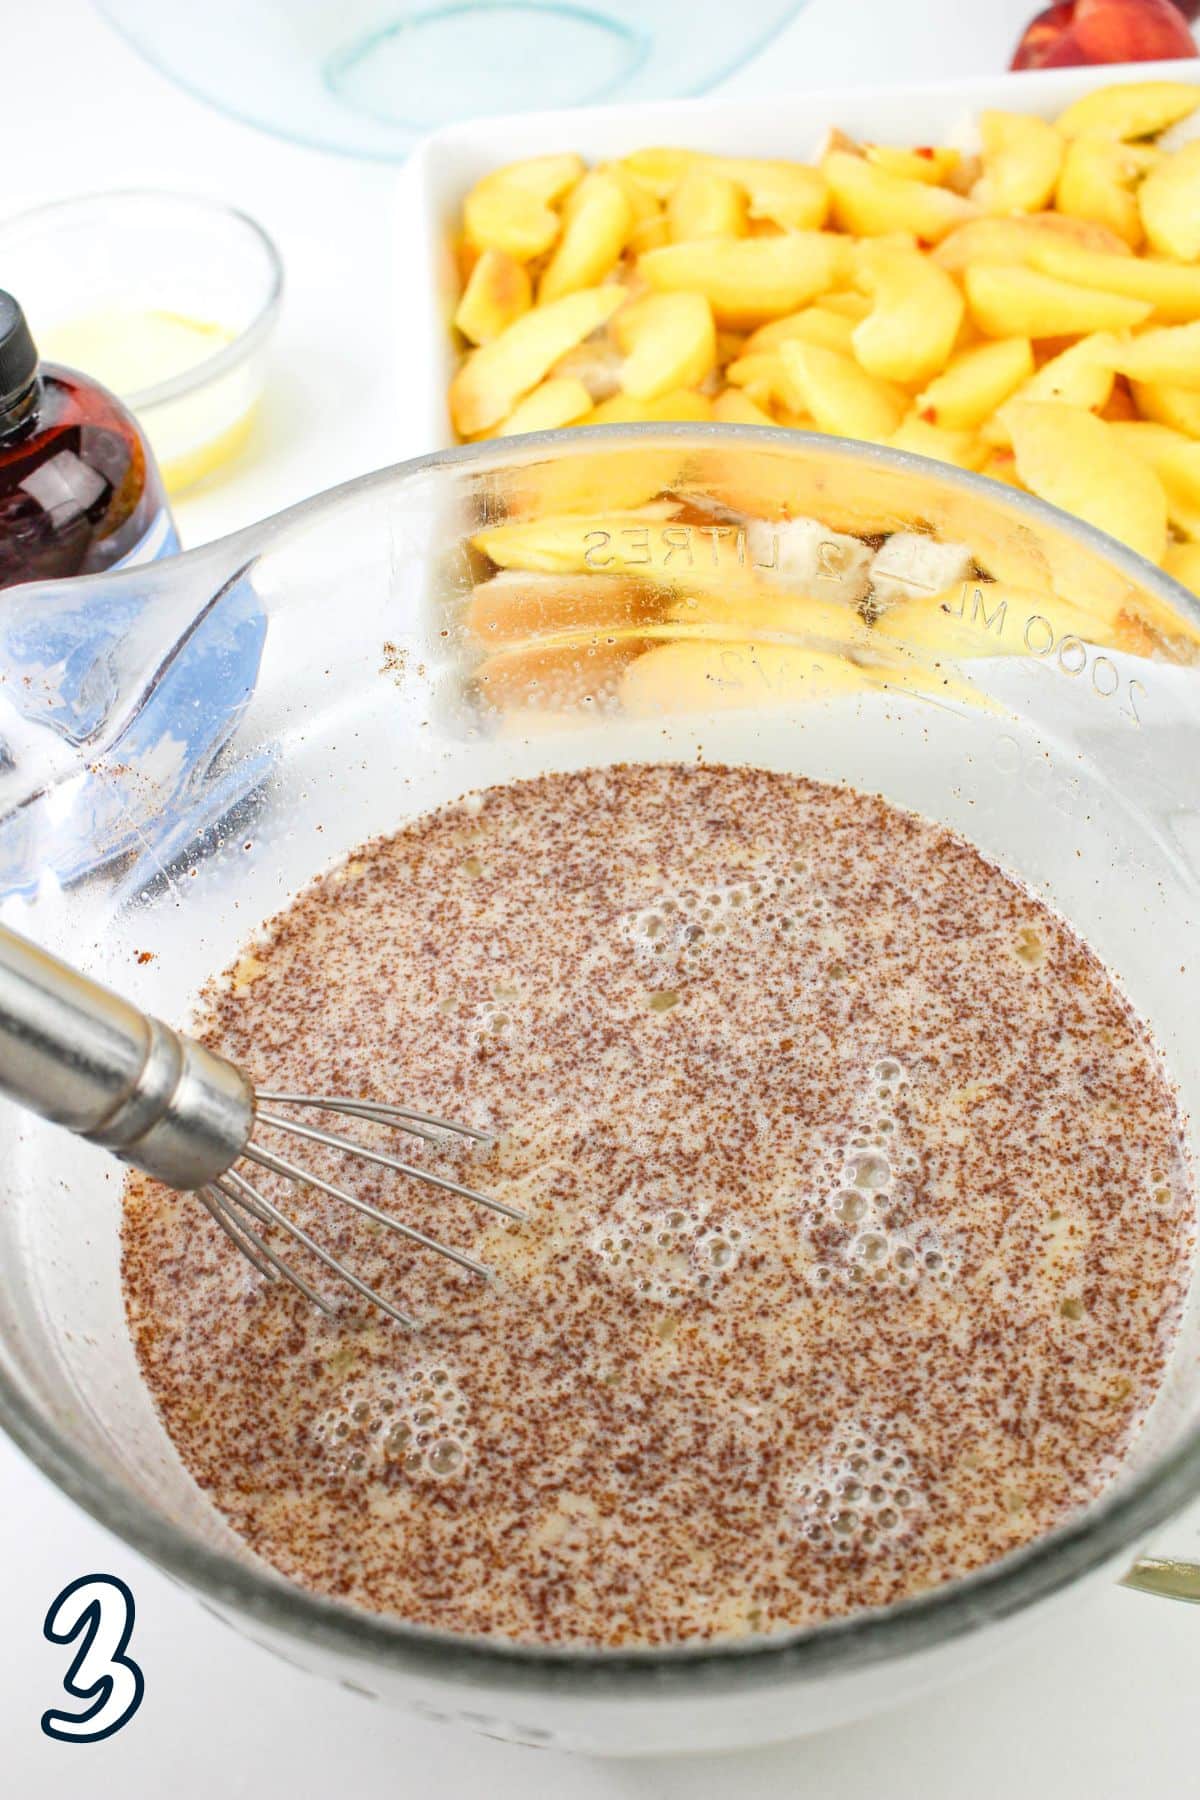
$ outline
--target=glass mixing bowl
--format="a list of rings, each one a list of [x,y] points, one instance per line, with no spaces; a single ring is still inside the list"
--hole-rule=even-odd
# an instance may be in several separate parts
[[[226,541],[133,572],[12,591],[0,615],[0,887],[4,918],[170,1019],[183,1018],[196,987],[323,866],[362,840],[481,783],[621,759],[738,760],[852,783],[953,826],[1063,910],[1114,968],[1165,1050],[1192,1117],[1200,1114],[1200,1027],[1189,974],[1200,957],[1200,605],[1113,540],[999,484],[897,452],[791,432],[681,425],[551,434],[445,452],[353,483]],[[507,1738],[603,1753],[719,1748],[795,1735],[869,1711],[971,1665],[1086,1582],[1126,1569],[1151,1532],[1200,1490],[1200,1306],[1194,1293],[1167,1381],[1121,1475],[1101,1499],[1046,1537],[960,1581],[888,1610],[785,1636],[638,1654],[535,1650],[421,1630],[305,1594],[255,1561],[182,1469],[143,1390],[124,1323],[117,1258],[122,1172],[100,1152],[7,1108],[0,1117],[0,1412],[11,1436],[82,1506],[264,1646],[365,1692]],[[836,597],[846,531],[888,538],[893,603],[873,625]],[[1180,1589],[1183,1566],[1143,1563],[1141,1580]],[[481,601],[471,593],[501,563],[514,570]]]
[[[297,142],[372,158],[403,158],[422,134],[452,122],[477,116],[701,93],[731,74],[773,38],[801,8],[805,0],[740,0],[735,22],[721,0],[541,0],[254,0],[210,0],[201,8],[185,0],[96,0],[103,15],[156,70],[235,117]]]

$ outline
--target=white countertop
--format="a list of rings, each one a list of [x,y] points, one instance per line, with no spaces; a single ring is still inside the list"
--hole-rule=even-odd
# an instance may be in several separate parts
[[[674,1795],[755,1800],[809,1792],[842,1800],[958,1800],[1050,1793],[1063,1800],[1200,1792],[1195,1719],[1200,1693],[1200,1611],[1113,1588],[1097,1592],[990,1673],[892,1714],[800,1744],[715,1760],[599,1764],[522,1750],[415,1721],[293,1671],[234,1635],[163,1575],[85,1518],[0,1439],[0,1766],[6,1791],[29,1800],[91,1792],[201,1800],[345,1793],[359,1800],[432,1792],[497,1800],[673,1800]],[[226,477],[176,507],[186,544],[224,533],[343,479],[427,448],[405,422],[395,372],[404,338],[404,296],[390,291],[389,168],[297,149],[227,120],[155,76],[106,28],[85,0],[8,0],[3,26],[5,87],[0,212],[94,187],[177,186],[231,199],[262,220],[283,249],[288,287],[272,385],[253,448]],[[813,0],[785,35],[726,86],[732,91],[985,73],[1002,69],[1033,0]],[[126,1730],[99,1745],[61,1745],[40,1735],[40,1713],[59,1702],[66,1656],[41,1637],[49,1601],[74,1577],[100,1568],[124,1578],[138,1601],[133,1653],[146,1671],[146,1702]],[[1200,1510],[1189,1535],[1200,1549]]]

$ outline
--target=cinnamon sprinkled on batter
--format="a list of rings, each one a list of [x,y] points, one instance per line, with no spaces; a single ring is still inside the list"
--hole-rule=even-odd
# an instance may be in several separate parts
[[[415,1339],[350,1302],[331,1325],[282,1284],[265,1285],[192,1201],[134,1179],[125,1222],[125,1283],[137,1354],[168,1431],[200,1485],[255,1551],[303,1586],[436,1627],[553,1643],[656,1644],[782,1629],[893,1601],[980,1565],[1054,1525],[1110,1479],[1157,1388],[1179,1316],[1194,1212],[1179,1110],[1154,1045],[1099,961],[1057,916],[949,831],[856,792],[751,769],[636,766],[551,776],[490,791],[418,821],[311,886],[209,995],[205,1036],[267,1085],[401,1100],[506,1133],[496,1149],[428,1153],[534,1216],[516,1228],[393,1176],[355,1166],[357,1191],[491,1262],[500,1279],[492,1289],[316,1195],[287,1196],[293,1210],[365,1276],[428,1322]]]

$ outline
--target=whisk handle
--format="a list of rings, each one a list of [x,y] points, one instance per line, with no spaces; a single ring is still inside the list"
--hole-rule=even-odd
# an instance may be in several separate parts
[[[254,1125],[254,1095],[249,1083],[233,1064],[180,1034],[11,930],[0,926],[0,1092],[43,1117],[105,1147],[169,1185],[183,1190],[202,1186],[224,1172],[240,1154]]]

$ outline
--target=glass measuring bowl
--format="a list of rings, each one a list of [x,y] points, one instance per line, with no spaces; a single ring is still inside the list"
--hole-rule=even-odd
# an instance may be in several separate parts
[[[794,432],[680,425],[550,434],[451,451],[361,480],[223,542],[128,574],[14,590],[0,623],[0,887],[4,918],[171,1019],[183,1019],[195,987],[320,868],[361,841],[472,787],[550,770],[628,759],[743,761],[853,783],[953,826],[1060,907],[1111,965],[1158,1036],[1193,1117],[1200,1109],[1200,1029],[1187,975],[1200,945],[1200,608],[1186,591],[1106,537],[1018,493],[919,457]],[[533,1651],[412,1628],[303,1593],[262,1566],[240,1545],[181,1467],[149,1405],[125,1330],[117,1264],[121,1172],[99,1152],[7,1109],[0,1116],[0,1416],[14,1439],[78,1502],[277,1654],[393,1702],[516,1740],[600,1752],[722,1748],[796,1735],[878,1708],[982,1658],[1090,1579],[1125,1571],[1150,1534],[1200,1490],[1200,1298],[1193,1294],[1164,1388],[1119,1480],[1061,1529],[964,1579],[892,1609],[789,1635],[658,1652]],[[845,532],[904,546],[899,594],[874,623],[835,596]],[[1186,1567],[1141,1563],[1143,1581],[1186,1592]],[[797,518],[816,553],[806,580],[796,578]],[[477,589],[504,563],[511,573],[483,606]]]

